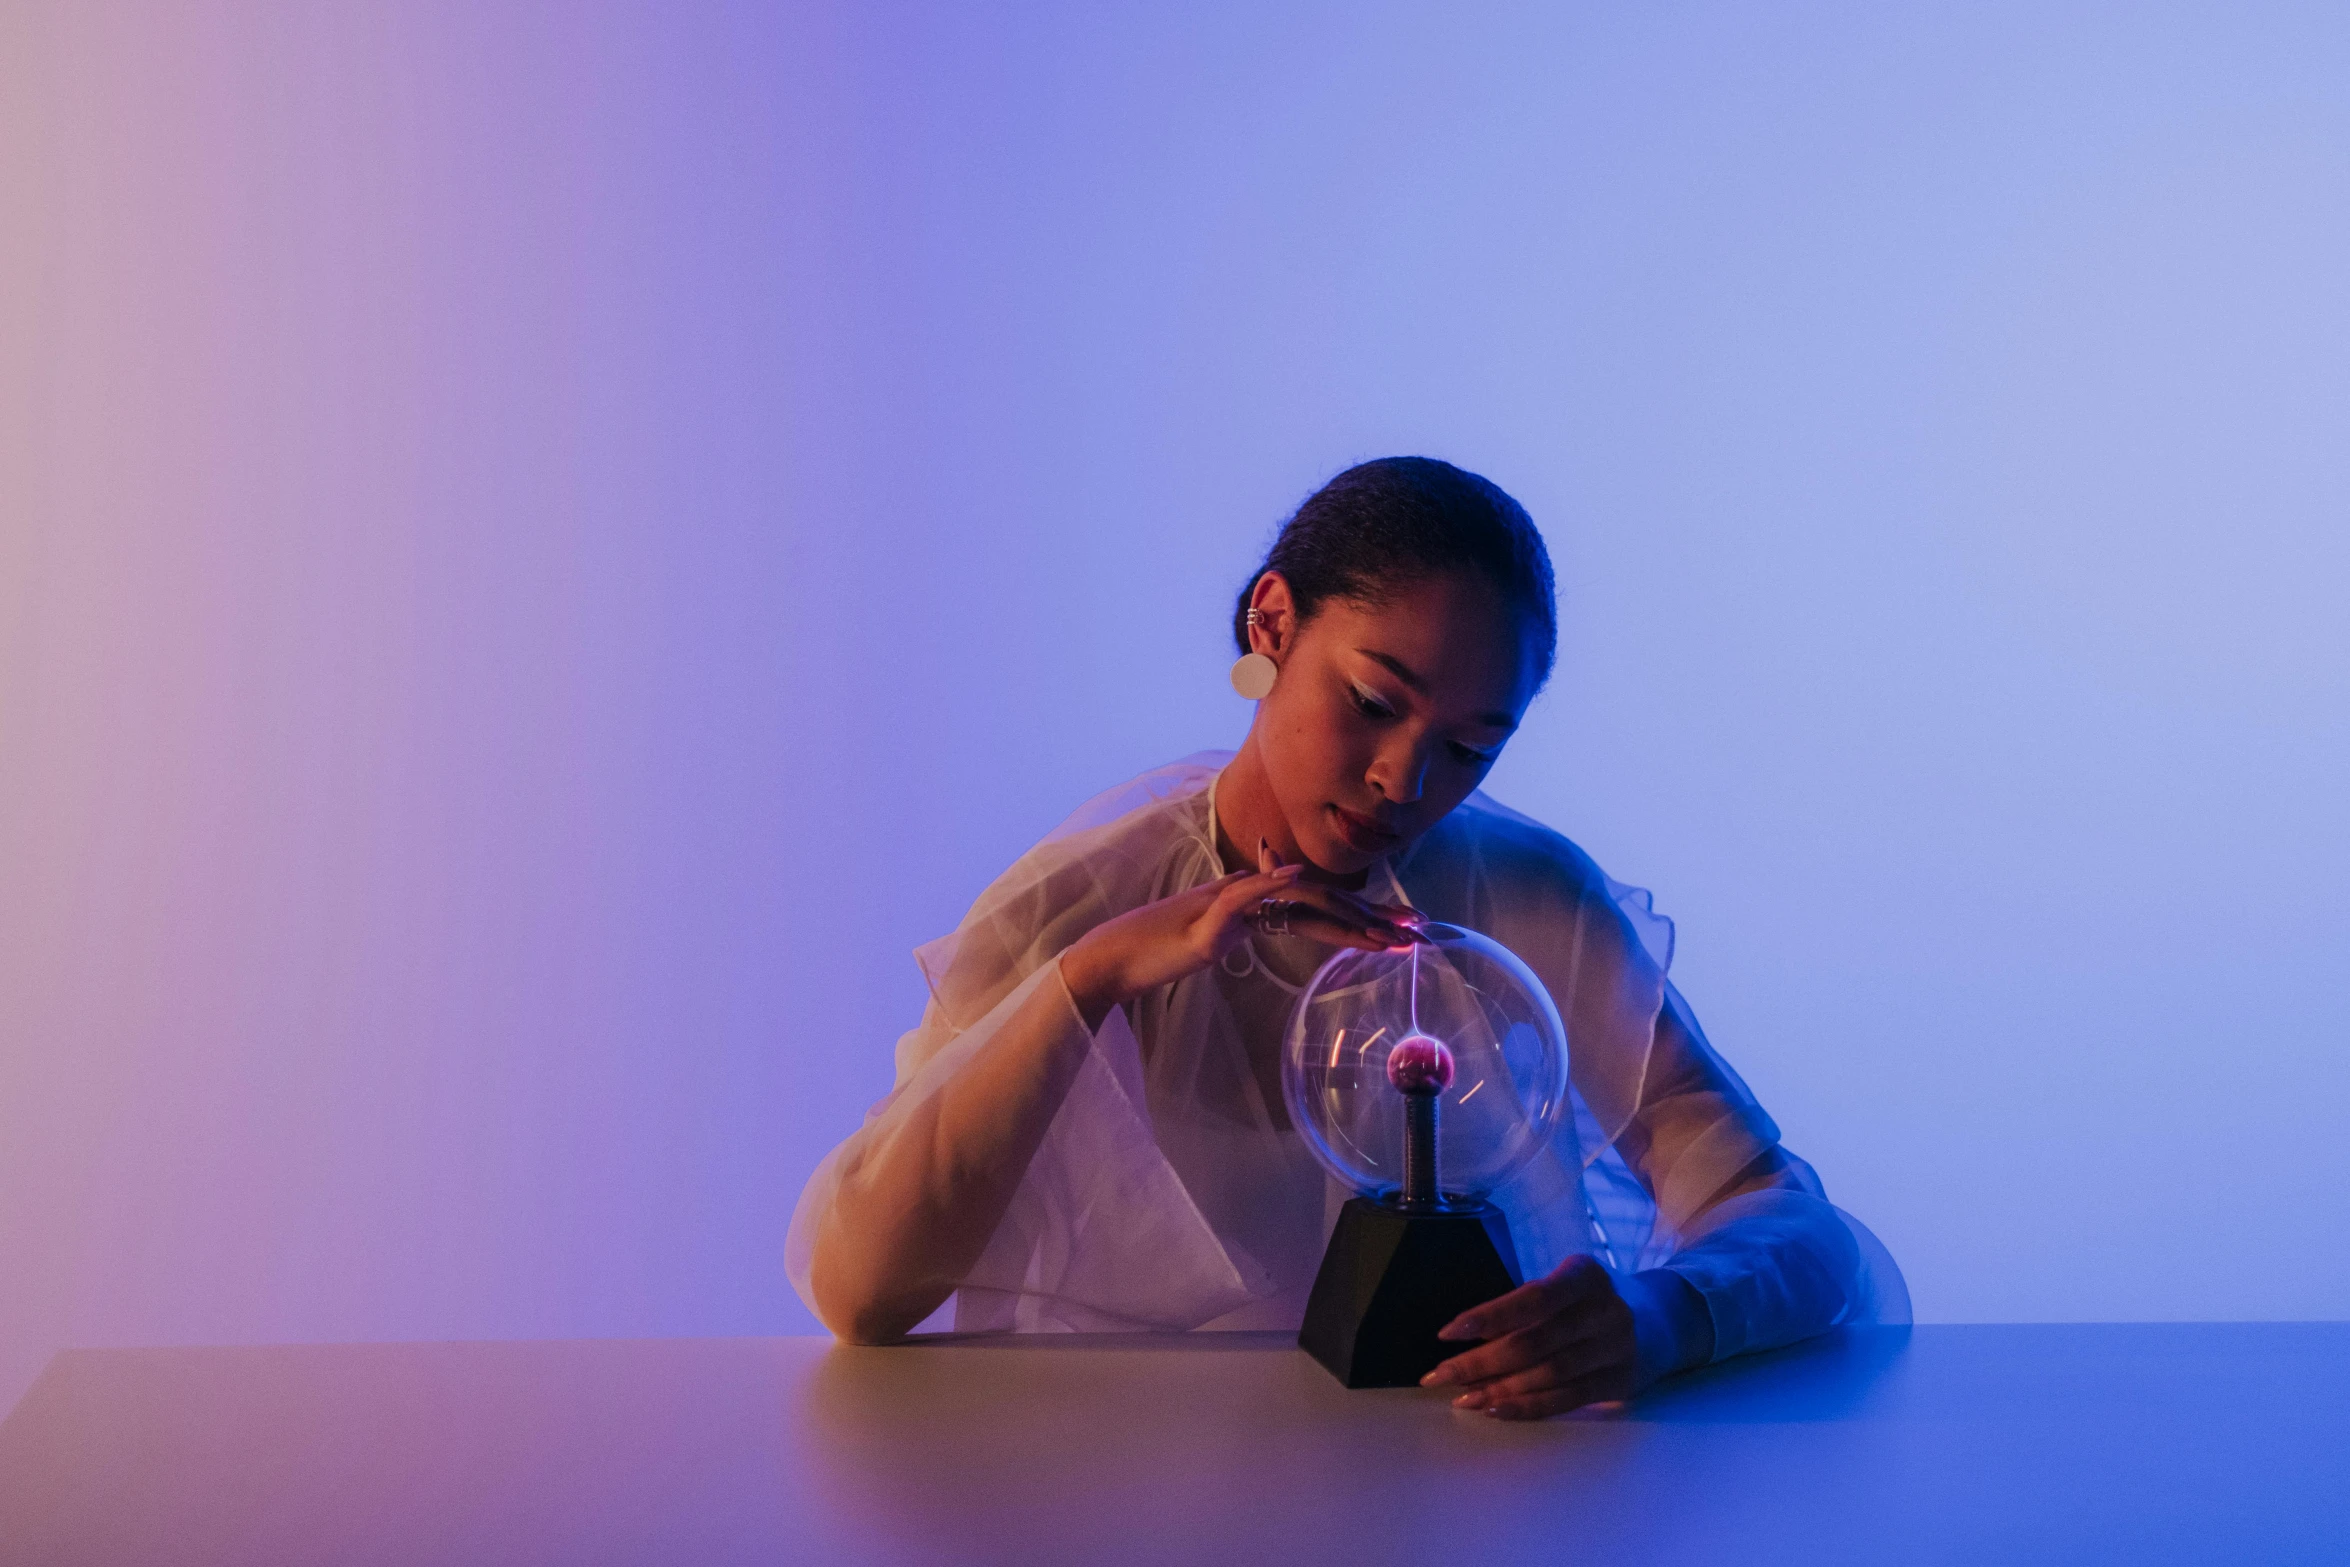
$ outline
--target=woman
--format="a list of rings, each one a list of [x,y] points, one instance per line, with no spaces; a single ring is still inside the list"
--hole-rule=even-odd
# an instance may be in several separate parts
[[[999,877],[953,934],[917,952],[934,994],[919,1027],[898,1042],[895,1089],[815,1172],[794,1216],[788,1250],[794,1286],[836,1334],[863,1343],[903,1336],[954,1295],[961,1330],[1295,1328],[1344,1190],[1329,1181],[1287,1122],[1279,1089],[1278,1046],[1293,998],[1331,948],[1394,946],[1426,918],[1480,929],[1520,954],[1543,980],[1567,1025],[1575,1118],[1498,1193],[1530,1283],[1458,1318],[1443,1336],[1473,1343],[1430,1375],[1461,1407],[1526,1418],[1627,1397],[1670,1372],[1808,1336],[1838,1322],[1908,1319],[1898,1272],[1867,1232],[1834,1209],[1666,980],[1672,928],[1565,839],[1474,792],[1552,668],[1557,623],[1550,561],[1527,513],[1490,482],[1436,460],[1400,457],[1342,472],[1293,515],[1235,607],[1236,687],[1260,700],[1242,749],[1164,767],[1091,803]]]

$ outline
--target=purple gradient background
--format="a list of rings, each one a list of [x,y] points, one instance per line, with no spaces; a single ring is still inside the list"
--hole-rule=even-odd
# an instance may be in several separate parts
[[[1548,529],[1567,598],[1562,670],[1492,788],[1567,830],[1681,921],[1684,986],[1797,1147],[1904,1260],[1924,1321],[2344,1317],[2350,950],[2350,20],[2339,7],[1869,6],[1042,8],[64,4],[0,14],[0,1408],[60,1343],[807,1332],[779,1254],[803,1176],[879,1092],[923,993],[908,954],[1077,799],[1148,764],[1239,737],[1247,712],[1223,687],[1229,596],[1285,508],[1344,462],[1392,450],[1447,455],[1511,487]]]

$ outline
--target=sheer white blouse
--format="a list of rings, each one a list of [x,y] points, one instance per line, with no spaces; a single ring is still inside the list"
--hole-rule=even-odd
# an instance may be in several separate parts
[[[1215,844],[1214,786],[1229,753],[1200,753],[1096,797],[1006,871],[951,933],[916,952],[933,994],[919,1025],[897,1042],[895,1087],[810,1177],[786,1242],[789,1276],[808,1302],[815,1236],[843,1181],[1003,1029],[1047,1030],[1084,1058],[997,1230],[954,1294],[958,1330],[1078,1331],[1296,1328],[1338,1206],[1353,1193],[1329,1179],[1288,1124],[1277,1087],[1278,1046],[1293,997],[1326,950],[1301,939],[1254,936],[1222,964],[1115,1008],[1089,1033],[1059,974],[1058,955],[1097,923],[1223,874]],[[1368,895],[1484,932],[1516,952],[1545,983],[1567,1027],[1574,1116],[1539,1157],[1495,1193],[1529,1279],[1582,1252],[1619,1273],[1666,1267],[1695,1286],[1713,1320],[1715,1359],[1794,1341],[1843,1322],[1907,1322],[1909,1301],[1897,1266],[1866,1228],[1830,1204],[1810,1167],[1781,1148],[1773,1121],[1709,1044],[1667,975],[1674,932],[1643,891],[1615,883],[1565,837],[1476,794],[1408,848],[1372,869]]]

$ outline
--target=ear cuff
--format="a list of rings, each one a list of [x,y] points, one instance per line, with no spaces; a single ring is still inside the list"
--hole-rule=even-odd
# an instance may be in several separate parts
[[[1278,665],[1269,655],[1250,651],[1235,662],[1230,670],[1230,679],[1233,689],[1244,698],[1260,702],[1272,692],[1278,673]],[[1245,612],[1245,624],[1253,630],[1266,624],[1266,617],[1257,609],[1252,607]]]

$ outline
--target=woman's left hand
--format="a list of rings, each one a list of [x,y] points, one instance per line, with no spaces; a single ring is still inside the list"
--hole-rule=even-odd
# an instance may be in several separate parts
[[[1434,1389],[1461,1388],[1453,1406],[1502,1418],[1537,1419],[1594,1404],[1619,1404],[1664,1375],[1710,1359],[1712,1334],[1702,1298],[1679,1276],[1661,1271],[1635,1275],[1619,1284],[1594,1258],[1573,1256],[1553,1272],[1460,1315],[1438,1333],[1441,1339],[1487,1341],[1441,1363],[1421,1384]]]

